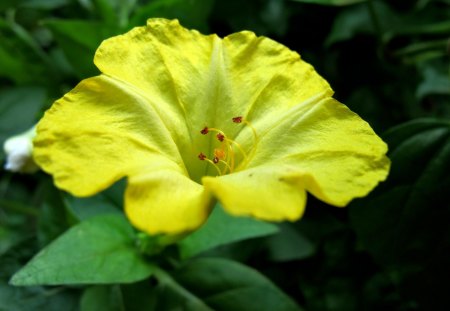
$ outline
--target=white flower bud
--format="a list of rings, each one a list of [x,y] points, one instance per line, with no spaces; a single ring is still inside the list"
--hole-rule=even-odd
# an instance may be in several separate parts
[[[32,173],[36,172],[39,168],[35,163],[33,159],[32,154],[33,146],[32,141],[35,135],[35,127],[31,128],[31,129],[24,133],[11,137],[5,141],[4,146],[4,151],[7,157],[4,169],[10,171],[15,172],[28,173]]]

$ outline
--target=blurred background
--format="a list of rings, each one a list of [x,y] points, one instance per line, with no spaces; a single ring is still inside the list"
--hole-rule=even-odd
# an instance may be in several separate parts
[[[335,97],[361,116],[388,142],[393,165],[390,178],[366,198],[355,200],[348,208],[342,209],[327,206],[310,197],[305,217],[296,224],[283,224],[281,233],[274,236],[244,241],[215,249],[211,254],[237,260],[257,269],[269,278],[307,310],[403,310],[448,310],[450,306],[448,295],[450,275],[450,87],[449,63],[450,35],[450,0],[385,1],[381,0],[148,0],[1,0],[0,5],[0,142],[33,126],[51,103],[73,87],[82,79],[99,73],[92,61],[96,49],[102,40],[144,24],[149,17],[178,18],[183,26],[222,36],[241,30],[250,30],[273,39],[296,51],[326,79],[335,90]],[[65,290],[39,287],[17,288],[8,285],[9,277],[37,252],[75,222],[66,208],[75,210],[84,202],[73,198],[61,201],[61,194],[52,186],[50,178],[41,172],[33,175],[15,174],[2,170],[0,174],[0,310],[63,310],[78,310],[81,288]],[[107,204],[97,198],[89,203]],[[5,161],[5,153],[0,153],[0,160]]]

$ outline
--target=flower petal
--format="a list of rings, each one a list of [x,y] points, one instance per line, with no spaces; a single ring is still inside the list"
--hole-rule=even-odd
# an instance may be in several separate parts
[[[177,20],[149,19],[146,27],[137,27],[124,35],[114,37],[104,41],[96,52],[95,63],[103,73],[131,85],[148,98],[153,98],[154,106],[177,145],[192,179],[200,183],[202,175],[216,173],[212,167],[197,159],[198,153],[213,151],[214,136],[202,137],[198,132],[205,126],[214,127],[225,131],[228,137],[235,137],[241,129],[231,122],[231,118],[243,115],[255,122],[259,120],[263,123],[269,121],[271,115],[280,113],[301,102],[318,94],[331,96],[332,91],[327,82],[316,73],[312,66],[302,61],[297,53],[274,41],[265,37],[257,37],[254,33],[247,31],[236,33],[221,39],[215,35],[205,36],[196,31],[183,28]]]
[[[304,206],[305,189],[321,200],[336,206],[344,206],[357,197],[363,197],[388,175],[390,162],[386,156],[387,146],[373,131],[370,126],[345,106],[330,98],[317,101],[313,99],[292,108],[259,133],[259,141],[251,158],[246,167],[240,167],[238,173],[216,178],[204,177],[203,183],[222,203],[225,209],[233,214],[250,215],[267,220],[294,220],[301,216]],[[243,143],[251,144],[252,137],[240,138]]]
[[[306,191],[294,183],[282,179],[281,170],[277,167],[267,166],[246,170],[236,173],[219,177],[204,177],[202,181],[206,189],[214,194],[214,195],[222,204],[228,213],[235,215],[249,215],[264,220],[279,221],[287,219],[293,221],[301,217],[303,213],[306,203]]]
[[[86,196],[94,194],[104,189],[122,177],[132,175],[142,170],[170,168],[185,173],[185,168],[175,144],[158,115],[148,104],[148,100],[123,83],[105,76],[99,76],[82,81],[77,87],[55,103],[46,113],[39,123],[37,129],[37,136],[34,142],[34,159],[47,172],[53,175],[57,186],[79,196]]]
[[[125,197],[125,208],[127,216],[135,227],[150,234],[163,233],[169,233],[174,234],[189,231],[198,227],[205,221],[209,214],[212,207],[212,200],[210,195],[204,191],[202,186],[194,182],[184,175],[172,170],[159,170],[130,177]]]
[[[301,182],[308,191],[320,199],[330,204],[338,206],[346,206],[353,198],[366,196],[380,181],[384,181],[389,172],[390,162],[386,156],[387,146],[374,132],[368,124],[344,105],[331,98],[327,98],[317,102],[313,100],[293,108],[280,118],[273,127],[269,128],[261,134],[260,141],[248,167],[268,165],[288,166],[297,173],[289,173],[290,177],[297,174],[299,179],[303,176],[309,176],[307,182]]]

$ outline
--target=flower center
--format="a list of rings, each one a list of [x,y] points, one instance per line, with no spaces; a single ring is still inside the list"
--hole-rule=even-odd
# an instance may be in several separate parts
[[[243,159],[242,163],[245,165],[253,154],[254,149],[258,142],[258,137],[255,129],[248,120],[243,119],[244,118],[240,116],[232,118],[232,122],[238,124],[242,124],[249,127],[252,131],[254,143],[249,153],[245,151],[240,144],[228,137],[225,132],[219,129],[205,126],[200,132],[202,135],[206,135],[210,133],[216,133],[216,138],[220,144],[218,148],[215,148],[213,153],[210,158],[201,152],[198,156],[199,160],[206,161],[213,166],[214,166],[219,176],[235,172],[236,166],[236,154],[240,153]]]

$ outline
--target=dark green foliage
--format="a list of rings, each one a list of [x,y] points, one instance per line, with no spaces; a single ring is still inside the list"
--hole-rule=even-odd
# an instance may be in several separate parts
[[[223,36],[244,29],[268,36],[297,51],[321,73],[335,89],[336,97],[368,121],[389,145],[392,168],[389,178],[367,197],[356,200],[343,210],[328,206],[310,197],[304,218],[297,223],[267,224],[250,219],[227,216],[218,205],[205,226],[191,235],[172,237],[159,236],[151,237],[135,231],[124,217],[122,208],[125,179],[98,195],[83,199],[75,198],[55,188],[50,177],[41,172],[33,175],[19,175],[0,170],[0,311],[63,310],[99,311],[224,310],[306,310],[311,311],[448,310],[447,294],[450,271],[450,93],[449,62],[450,4],[448,0],[391,1],[383,0],[229,0],[124,0],[7,0],[0,2],[0,142],[31,127],[52,103],[84,78],[99,73],[93,62],[95,50],[102,40],[143,24],[150,17],[178,18],[184,26]]]

